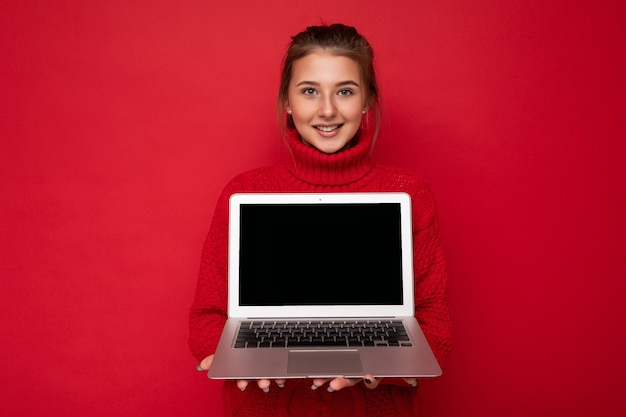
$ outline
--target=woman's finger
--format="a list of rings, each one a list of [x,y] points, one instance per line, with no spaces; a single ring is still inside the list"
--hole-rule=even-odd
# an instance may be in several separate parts
[[[358,382],[358,380],[339,377],[340,378],[335,378],[331,380],[327,389],[330,392],[334,392],[353,385]]]
[[[318,379],[313,379],[311,387],[311,389],[315,390],[322,386],[328,382],[332,380],[330,379],[324,379],[316,378]]]
[[[246,390],[249,383],[249,381],[245,380],[238,380],[236,383],[237,386],[242,392]]]
[[[268,379],[261,379],[257,381],[257,383],[258,387],[263,391],[267,393],[270,389],[271,381]]]
[[[417,387],[418,383],[418,382],[416,378],[403,378],[403,379],[405,382],[413,387]]]
[[[341,378],[336,378],[330,381],[329,386],[327,390],[330,392],[338,391],[339,390],[356,385],[362,381],[362,379],[356,378],[352,378],[348,379],[339,377]]]
[[[209,370],[211,366],[213,361],[214,355],[210,355],[202,360],[196,367],[196,370],[200,372]]]
[[[364,376],[363,380],[365,384],[366,387],[372,389],[376,388],[380,383],[382,380],[382,378],[376,379],[373,375],[369,374],[368,374]]]

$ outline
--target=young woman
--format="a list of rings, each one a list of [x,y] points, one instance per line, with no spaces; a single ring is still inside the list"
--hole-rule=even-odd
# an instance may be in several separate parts
[[[190,316],[190,346],[193,354],[199,360],[198,371],[208,371],[227,313],[227,261],[228,199],[235,192],[341,192],[400,191],[408,193],[412,198],[415,287],[415,314],[439,362],[443,364],[451,349],[451,325],[447,296],[447,278],[439,234],[435,203],[429,187],[422,178],[406,170],[375,164],[370,157],[380,123],[379,95],[373,64],[373,53],[368,41],[350,26],[335,25],[311,27],[293,37],[284,59],[278,102],[284,136],[291,156],[285,164],[252,170],[235,177],[225,188],[219,199],[203,250],[196,294]],[[361,380],[338,378],[327,380],[228,381],[223,384],[224,412],[226,416],[413,416],[418,414],[418,388],[416,379],[375,378],[372,374]],[[324,256],[322,251],[310,257]]]

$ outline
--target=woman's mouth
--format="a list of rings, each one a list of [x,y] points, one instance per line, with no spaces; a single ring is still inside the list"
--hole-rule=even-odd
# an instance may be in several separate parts
[[[334,131],[342,126],[342,124],[337,124],[339,125],[324,126],[322,125],[314,126],[316,129],[322,132],[329,133]]]

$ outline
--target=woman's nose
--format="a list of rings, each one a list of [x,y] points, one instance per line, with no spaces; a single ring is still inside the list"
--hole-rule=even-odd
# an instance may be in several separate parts
[[[325,97],[320,101],[319,114],[320,116],[328,118],[334,116],[336,113],[336,106],[332,97]]]

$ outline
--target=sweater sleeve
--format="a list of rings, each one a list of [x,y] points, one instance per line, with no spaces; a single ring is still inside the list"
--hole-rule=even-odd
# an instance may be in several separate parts
[[[230,187],[226,187],[218,199],[211,224],[203,247],[195,296],[190,312],[189,321],[189,348],[196,359],[201,360],[215,352],[221,332],[227,317],[227,272],[228,220],[228,201],[231,194]]]
[[[413,194],[413,230],[415,309],[415,315],[441,367],[444,368],[445,362],[452,349],[452,331],[451,318],[448,300],[447,275],[443,250],[440,241],[438,219],[435,201],[430,188],[426,185]]]

